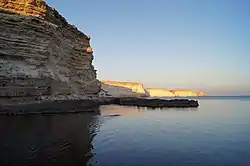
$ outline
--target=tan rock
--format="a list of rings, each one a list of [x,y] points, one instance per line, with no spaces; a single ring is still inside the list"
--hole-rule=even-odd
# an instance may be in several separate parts
[[[148,88],[145,90],[149,93],[150,97],[175,97],[174,93],[166,89],[154,88]]]
[[[110,95],[115,96],[147,96],[147,92],[146,92],[143,84],[134,82],[127,82],[109,81],[101,81],[102,83],[102,89],[103,89],[109,93]]]
[[[24,87],[21,94],[27,94],[25,89],[36,89],[36,94],[56,96],[59,95],[66,95],[89,96],[98,95],[101,86],[100,82],[96,79],[96,71],[92,64],[93,58],[92,49],[89,42],[89,37],[70,24],[54,9],[50,7],[42,0],[0,0],[0,57],[0,82],[5,84],[0,85],[5,87],[5,94],[9,94],[14,95],[19,93],[12,92],[8,93],[8,88],[14,90],[10,87]]]
[[[199,91],[198,96],[205,96],[208,95],[204,92],[200,92]]]
[[[147,88],[146,90],[148,91],[150,96],[153,97],[190,97],[203,96],[207,95],[203,92],[198,92],[191,90],[170,90],[158,88]]]
[[[190,95],[190,97],[194,96],[198,96],[198,93],[194,91],[190,90],[177,90],[173,91],[173,92],[176,97],[189,97]]]
[[[90,47],[88,47],[87,50],[88,53],[93,53],[93,49]]]
[[[107,94],[116,97],[127,96],[134,97],[139,96],[158,97],[187,97],[204,96],[207,94],[203,92],[198,92],[191,90],[171,90],[159,88],[145,88],[143,84],[134,82],[130,82],[110,81],[101,81],[102,85],[102,91],[103,89],[106,93]],[[102,96],[104,95],[104,92],[101,93],[103,94],[99,94]]]
[[[48,10],[48,6],[46,4],[44,0],[1,0],[0,3],[0,10],[2,10],[6,12],[18,14],[27,16],[44,17],[42,18],[46,17],[46,14]]]

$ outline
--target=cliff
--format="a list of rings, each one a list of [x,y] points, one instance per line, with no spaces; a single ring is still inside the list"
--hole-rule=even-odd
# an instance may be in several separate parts
[[[150,96],[151,97],[175,97],[175,95],[170,91],[165,89],[155,88],[148,88],[146,89]]]
[[[205,92],[198,92],[191,90],[171,90],[156,88],[148,88],[146,89],[150,96],[153,97],[191,97],[204,96],[206,95]]]
[[[184,97],[195,96],[199,96],[199,93],[201,92],[198,92],[190,90],[174,90],[172,91],[176,97]]]
[[[134,97],[138,96],[155,97],[189,97],[204,96],[207,95],[203,92],[198,92],[190,90],[172,90],[157,88],[145,88],[143,84],[134,82],[129,82],[109,81],[101,81],[102,85],[102,88],[103,92],[111,96],[117,97],[120,96],[127,96]]]
[[[101,81],[102,85],[102,89],[108,93],[109,95],[117,97],[120,96],[148,96],[148,94],[143,85],[144,84],[132,82],[127,82],[109,81]]]
[[[67,23],[66,19],[61,16],[56,10],[50,7],[43,0],[1,0],[0,3],[0,88],[0,103],[17,102],[24,102],[36,100],[42,100],[48,98],[55,99],[60,98],[62,99],[70,97],[83,98],[87,96],[97,96],[100,90],[101,84],[96,78],[96,71],[92,65],[93,57],[93,52],[90,46],[90,37],[81,32],[75,27]]]

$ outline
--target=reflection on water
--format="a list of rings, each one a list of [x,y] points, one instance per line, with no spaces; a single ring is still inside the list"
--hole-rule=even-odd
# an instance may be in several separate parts
[[[200,100],[200,107],[195,109],[148,109],[140,109],[129,107],[121,107],[121,110],[117,107],[103,107],[100,115],[117,114],[122,115],[110,118],[105,117],[103,122],[96,136],[93,140],[93,149],[94,155],[89,162],[89,164],[100,166],[132,165],[155,166],[169,165],[178,166],[192,166],[196,165],[203,166],[250,166],[250,160],[250,100],[234,99],[227,100],[218,98],[207,98]],[[127,109],[128,113],[125,113]]]
[[[36,166],[43,165],[49,166],[60,165],[85,165],[108,166],[127,165],[160,166],[164,165],[183,166],[192,166],[196,165],[205,166],[249,166],[250,160],[250,99],[239,100],[233,99],[228,100],[218,98],[200,99],[200,107],[190,109],[184,108],[172,109],[152,109],[132,107],[108,106],[103,106],[95,113],[52,115],[18,116],[12,117],[0,116],[0,165],[25,165],[23,166],[32,165]]]
[[[1,132],[0,141],[0,166],[19,165],[23,165],[25,166],[30,165],[35,166],[44,165],[48,166],[65,165],[85,165],[92,155],[92,146],[91,142],[93,138],[95,131],[99,128],[100,122],[97,118],[94,113],[85,113],[81,114],[48,115],[20,116],[10,117],[4,116],[0,116],[0,134]]]
[[[99,109],[101,109],[100,115],[103,116],[126,116],[130,117],[137,116],[141,116],[143,112],[145,109],[146,108],[140,109],[135,108],[137,107],[133,107],[121,106],[114,105],[112,106],[103,106]]]
[[[191,111],[196,111],[199,109],[197,108],[164,108],[166,109],[159,108],[151,109],[144,107],[137,107],[123,106],[113,105],[111,106],[104,106],[100,107],[101,110],[100,115],[103,116],[109,116],[113,117],[114,116],[133,117],[142,116],[144,113],[152,111],[155,113],[157,113],[157,111],[186,111],[184,112]]]

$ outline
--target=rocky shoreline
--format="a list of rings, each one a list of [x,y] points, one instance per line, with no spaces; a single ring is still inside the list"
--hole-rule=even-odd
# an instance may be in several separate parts
[[[199,107],[199,104],[197,100],[181,99],[170,99],[172,100],[156,99],[139,98],[133,97],[125,97],[121,98],[117,98],[115,102],[117,103],[114,103],[118,105],[129,106],[145,107],[152,108],[190,108],[194,108]]]
[[[91,99],[69,100],[57,100],[39,101],[27,103],[17,104],[4,104],[0,105],[0,115],[10,115],[43,114],[54,114],[86,112],[92,112],[98,110],[99,106],[106,105],[120,105],[127,106],[146,107],[154,109],[155,108],[190,108],[199,107],[198,101],[194,100],[182,99],[164,100],[160,99],[148,99],[144,98],[126,97],[115,98],[113,97],[104,97],[102,98]]]
[[[198,101],[190,100],[170,100],[150,99],[142,98],[149,95],[141,83],[118,82],[106,81],[107,86],[102,88],[102,84],[97,78],[97,72],[92,63],[94,58],[93,54],[93,50],[90,44],[91,37],[80,31],[73,25],[69,24],[63,16],[55,9],[47,5],[44,0],[5,0],[0,2],[0,42],[1,46],[0,53],[0,114],[14,115],[19,114],[36,114],[61,113],[84,112],[95,111],[99,106],[112,104],[128,106],[146,107],[153,108],[174,107],[176,108],[199,107]]]

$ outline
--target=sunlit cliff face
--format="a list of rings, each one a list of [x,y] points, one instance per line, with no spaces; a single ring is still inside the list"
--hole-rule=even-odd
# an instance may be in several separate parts
[[[150,88],[146,89],[149,93],[151,97],[187,97],[204,96],[207,95],[203,92],[198,92],[191,90],[171,90],[156,88]]]
[[[155,88],[148,88],[146,89],[150,96],[151,97],[167,97],[165,96],[170,97],[175,97],[174,93],[170,91],[165,89]]]
[[[203,96],[207,95],[203,92],[198,92],[191,90],[172,90],[157,88],[144,88],[143,84],[139,83],[131,82],[127,82],[109,81],[101,81],[104,85],[110,87],[104,89],[109,92],[112,96],[113,93],[116,97],[117,96],[129,95],[133,96],[135,95],[131,93],[132,92],[136,94],[145,94],[145,96],[154,97],[179,97],[198,96]],[[129,90],[132,91],[129,93]]]
[[[186,90],[180,90],[176,91],[172,91],[175,96],[179,96],[182,97],[185,96],[183,97],[188,96],[198,96],[198,93],[194,91]]]
[[[1,0],[0,5],[0,9],[3,10],[7,11],[11,13],[14,13],[26,16],[30,16],[41,17],[43,18],[46,17],[47,10],[50,8],[46,5],[46,4],[44,0],[21,0],[17,1],[5,0]]]
[[[198,96],[205,96],[208,95],[204,92],[200,92],[199,91]]]
[[[139,83],[131,82],[125,82],[109,81],[100,81],[104,84],[114,86],[122,87],[127,88],[132,90],[132,92],[140,94],[146,94],[145,88],[144,88],[143,84]]]

